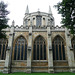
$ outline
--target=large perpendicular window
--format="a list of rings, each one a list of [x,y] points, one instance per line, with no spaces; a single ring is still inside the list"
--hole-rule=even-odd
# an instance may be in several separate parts
[[[7,44],[7,40],[5,39],[0,39],[0,60],[5,60],[6,54]]]
[[[64,43],[63,39],[59,36],[56,36],[52,43],[53,56],[53,60],[65,60],[65,52]]]
[[[13,57],[12,55],[13,59],[14,60],[27,60],[27,43],[25,38],[21,36],[16,40],[15,46],[13,52]]]
[[[44,38],[40,36],[36,38],[34,42],[33,51],[33,60],[46,60],[47,59],[46,56],[46,44],[44,39],[42,39]]]

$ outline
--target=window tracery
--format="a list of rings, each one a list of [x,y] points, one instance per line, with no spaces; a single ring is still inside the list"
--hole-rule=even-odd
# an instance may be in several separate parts
[[[52,43],[53,55],[53,60],[65,60],[65,52],[64,43],[63,39],[59,36],[56,36],[53,42]]]
[[[46,60],[46,45],[44,39],[40,36],[38,37],[37,37],[34,43],[33,56],[33,60]]]
[[[23,38],[25,37],[20,36],[16,41],[14,50],[13,51],[13,59],[16,60],[27,60],[27,43],[25,39]]]
[[[6,54],[7,44],[7,40],[5,39],[0,39],[0,60],[5,60]]]

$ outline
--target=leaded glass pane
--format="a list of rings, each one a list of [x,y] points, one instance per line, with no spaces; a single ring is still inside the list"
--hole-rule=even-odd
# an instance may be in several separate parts
[[[63,51],[63,60],[65,60],[65,50],[64,45],[62,45]]]
[[[7,40],[5,39],[0,39],[0,60],[5,60],[6,54],[7,44]]]
[[[23,57],[24,45],[22,45],[21,57],[21,60],[23,60]]]
[[[36,16],[36,26],[38,26],[42,24],[42,16]]]
[[[40,47],[40,60],[42,60],[42,44]]]
[[[44,39],[40,36],[38,37],[37,37],[34,43],[33,52],[33,60],[46,60],[46,45]]]
[[[54,44],[52,45],[53,53],[53,60],[55,60],[55,55]]]
[[[39,45],[37,45],[37,60],[39,60]]]
[[[59,55],[61,61],[62,59],[61,49],[61,45],[59,45]]]
[[[36,58],[36,45],[34,43],[34,47],[33,56],[34,61]]]
[[[46,45],[44,45],[44,60],[46,60]]]
[[[18,46],[18,56],[17,60],[21,59],[20,58],[20,43]]]
[[[13,52],[14,58],[14,60],[27,60],[27,43],[25,39],[23,38],[25,37],[20,36],[16,41],[15,45],[15,49],[13,50],[14,54]],[[13,56],[12,57],[13,59]]]
[[[56,60],[65,60],[65,50],[63,40],[60,36],[57,36],[52,43],[53,55],[53,59]]]
[[[58,46],[56,44],[56,60],[58,60]]]
[[[17,48],[17,44],[15,44],[14,56],[14,60],[16,60]]]
[[[25,46],[25,60],[27,60],[27,43]]]

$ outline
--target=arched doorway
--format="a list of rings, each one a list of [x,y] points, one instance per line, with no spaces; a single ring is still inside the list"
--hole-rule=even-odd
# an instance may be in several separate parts
[[[75,36],[72,40],[72,44],[74,55],[74,60],[75,58]]]
[[[13,51],[12,59],[15,60],[27,60],[27,43],[26,39],[22,36],[18,37],[15,43]]]
[[[35,39],[33,47],[33,60],[46,60],[47,59],[46,54],[46,44],[44,38],[40,36],[39,36]]]

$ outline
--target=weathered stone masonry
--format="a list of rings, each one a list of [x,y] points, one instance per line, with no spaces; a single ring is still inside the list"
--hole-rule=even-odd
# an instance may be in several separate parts
[[[49,9],[49,13],[46,13],[38,11],[33,13],[29,13],[28,5],[27,7],[24,19],[23,20],[23,25],[20,26],[16,25],[15,27],[15,23],[13,20],[11,27],[9,27],[5,29],[2,30],[5,31],[6,31],[7,37],[8,38],[7,41],[8,41],[7,44],[2,40],[0,40],[0,72],[6,73],[17,72],[24,72],[28,73],[35,72],[46,72],[50,73],[59,72],[75,72],[75,51],[75,37],[74,37],[70,34],[68,29],[63,27],[55,26],[54,19],[53,15],[52,14],[50,6]],[[3,52],[7,53],[3,56]]]

